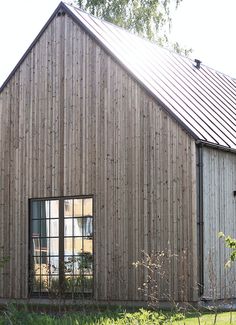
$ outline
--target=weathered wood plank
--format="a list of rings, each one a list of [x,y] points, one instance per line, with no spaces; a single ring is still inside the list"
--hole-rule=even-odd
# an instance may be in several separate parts
[[[155,252],[170,248],[174,253],[181,254],[186,249],[186,258],[184,262],[176,261],[169,264],[169,284],[161,283],[160,288],[166,288],[176,299],[180,299],[179,290],[181,286],[180,277],[187,283],[186,295],[189,300],[194,299],[194,289],[197,275],[191,266],[196,264],[196,207],[195,144],[185,132],[168,116],[162,110],[129,74],[67,16],[60,16],[53,20],[12,79],[0,95],[0,165],[1,180],[0,195],[0,245],[4,245],[3,254],[11,256],[11,261],[0,274],[0,296],[8,297],[10,291],[12,296],[26,298],[28,290],[28,198],[49,196],[94,194],[95,198],[94,202],[95,242],[95,298],[102,300],[138,300],[145,299],[142,293],[138,290],[147,276],[143,271],[134,269],[133,263],[140,259],[142,250],[148,253]]]
[[[235,236],[236,201],[233,192],[236,188],[236,156],[232,153],[228,153],[218,150],[204,148],[203,153],[203,188],[204,202],[203,206],[204,212],[204,277],[205,280],[204,293],[206,297],[225,299],[235,296],[235,282],[236,266],[228,269],[224,266],[229,256],[229,250],[226,250],[223,240],[219,240],[218,233],[222,231],[227,235]]]

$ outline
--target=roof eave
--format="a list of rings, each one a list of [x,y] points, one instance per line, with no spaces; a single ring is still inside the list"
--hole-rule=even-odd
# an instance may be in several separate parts
[[[220,150],[233,153],[236,154],[236,148],[228,147],[217,144],[202,140],[198,139],[200,140],[196,140],[196,145],[198,146],[207,147]]]

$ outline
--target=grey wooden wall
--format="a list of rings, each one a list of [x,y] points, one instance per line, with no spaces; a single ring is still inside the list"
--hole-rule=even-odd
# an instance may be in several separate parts
[[[180,257],[168,266],[168,283],[165,289],[177,300],[182,298],[190,300],[196,299],[197,266],[196,249],[196,150],[194,142],[114,60],[87,34],[67,16],[61,16],[54,19],[9,82],[0,95],[0,239],[1,255],[10,256],[10,261],[0,273],[0,297],[27,298],[28,256],[28,198],[91,194],[95,194],[95,299],[104,300],[144,300],[143,292],[137,291],[147,276],[145,272],[135,269],[132,263],[140,259],[142,250],[150,252],[169,248]]]
[[[222,299],[236,296],[235,282],[236,278],[236,266],[229,269],[225,268],[225,264],[228,259],[230,250],[225,248],[224,241],[218,238],[218,233],[223,232],[236,238],[236,197],[232,194],[236,189],[236,154],[214,149],[204,148],[203,153],[203,194],[204,200],[203,205],[204,217],[204,279],[205,285],[204,292],[204,296],[215,299],[218,298]]]

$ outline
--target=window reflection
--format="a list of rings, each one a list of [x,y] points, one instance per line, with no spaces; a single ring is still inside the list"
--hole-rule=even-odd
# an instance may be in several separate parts
[[[64,255],[73,255],[73,238],[65,238],[64,241]]]
[[[31,203],[31,213],[32,219],[37,219],[41,218],[41,202],[39,201],[35,201]]]
[[[88,293],[92,292],[93,284],[93,277],[91,276],[85,276],[84,279],[84,293]]]
[[[92,254],[93,250],[93,243],[92,239],[84,239],[84,252]]]
[[[92,218],[90,217],[86,218],[84,218],[83,221],[83,236],[92,236],[93,230]]]
[[[50,201],[46,201],[48,205],[49,203],[50,209],[50,218],[59,218],[59,201],[57,200],[52,200]]]
[[[71,218],[67,218],[69,219],[65,219],[64,222],[64,236],[73,236],[73,219]]]
[[[53,274],[59,274],[59,257],[57,256],[53,256],[51,257],[50,258],[50,273]]]
[[[66,293],[88,293],[92,292],[93,275],[93,218],[92,213],[93,209],[91,197],[78,199],[60,199],[64,207],[61,217],[59,214],[59,200],[41,200],[32,201],[30,206],[31,216],[31,237],[32,265],[33,276],[31,288],[35,292],[47,293],[59,286],[59,274],[62,274],[64,283],[63,287]],[[60,264],[59,256],[59,237],[64,243],[64,254],[63,259]],[[61,228],[59,228],[59,220],[63,223]]]
[[[71,217],[69,218],[73,217],[73,200],[66,199],[65,201],[64,199],[64,217]]]
[[[81,199],[75,199],[74,202],[74,217],[81,217],[83,214],[82,210],[82,206],[83,200]]]
[[[71,257],[65,257],[64,262],[64,270],[65,274],[73,274],[74,272],[74,264],[75,260],[74,257],[70,256]]]
[[[83,256],[79,255],[75,257],[74,270],[74,274],[82,274],[83,269],[82,265],[83,267],[82,262],[82,257]]]
[[[48,220],[48,226],[50,230],[50,232],[46,231],[48,232],[50,237],[58,237],[59,235],[59,219],[51,219],[50,222]]]
[[[81,238],[74,238],[74,255],[78,255],[82,253],[83,251],[83,239]]]
[[[74,218],[74,236],[82,236],[83,234],[82,228],[83,226],[83,219],[81,218]]]
[[[34,256],[53,255],[58,255],[59,253],[59,243],[58,238],[42,238],[41,240],[38,238],[33,238],[33,254]]]
[[[32,237],[39,237],[40,235],[40,220],[33,220],[32,223]]]
[[[57,238],[50,238],[49,240],[50,244],[49,249],[50,247],[50,253],[51,257],[53,255],[59,255],[59,239]]]
[[[84,201],[84,209],[83,216],[91,216],[93,215],[92,210],[92,199],[90,198],[82,200]]]

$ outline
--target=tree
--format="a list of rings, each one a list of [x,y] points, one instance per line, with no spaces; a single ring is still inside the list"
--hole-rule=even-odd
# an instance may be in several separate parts
[[[122,27],[156,42],[160,45],[169,47],[168,36],[171,26],[171,12],[177,8],[182,0],[77,0],[79,7],[92,14],[98,17]],[[188,54],[189,50],[182,49],[177,42],[171,45],[172,49],[179,53]]]

